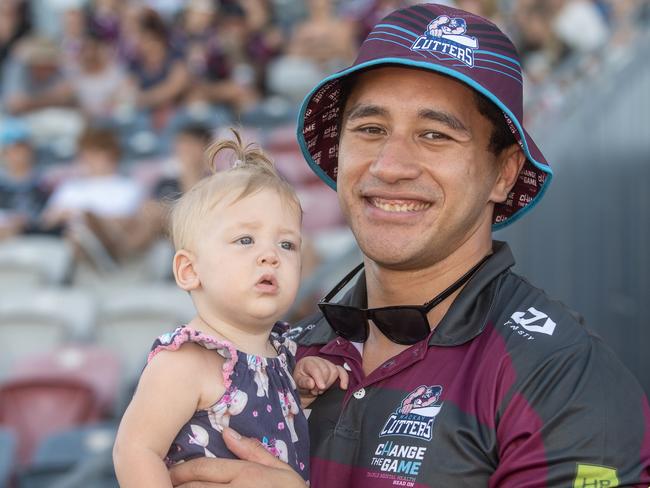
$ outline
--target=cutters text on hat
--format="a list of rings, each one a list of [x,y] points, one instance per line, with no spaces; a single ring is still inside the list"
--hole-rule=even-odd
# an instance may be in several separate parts
[[[525,154],[526,161],[512,190],[506,201],[495,205],[493,229],[501,228],[513,222],[537,204],[547,189],[553,173],[541,152],[523,127],[523,82],[518,54],[510,39],[493,23],[479,16],[458,9],[436,4],[420,4],[394,11],[377,24],[365,40],[353,65],[322,80],[305,99],[300,110],[297,133],[302,152],[313,171],[332,188],[336,188],[338,157],[339,119],[342,114],[342,79],[363,70],[384,65],[399,65],[431,71],[452,77],[484,95],[501,109],[512,132]]]

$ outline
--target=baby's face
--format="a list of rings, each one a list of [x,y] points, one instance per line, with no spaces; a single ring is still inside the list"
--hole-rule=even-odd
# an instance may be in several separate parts
[[[235,202],[236,192],[221,199],[201,226],[201,234],[197,237],[195,249],[196,267],[201,284],[202,302],[208,306],[210,315],[231,325],[250,330],[265,327],[269,328],[287,312],[294,300],[299,286],[300,268],[301,226],[299,210],[284,200],[275,190],[263,190]]]

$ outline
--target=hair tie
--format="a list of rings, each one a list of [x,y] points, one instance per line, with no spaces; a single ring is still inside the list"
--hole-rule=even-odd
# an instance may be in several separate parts
[[[236,159],[232,164],[231,168],[234,169],[240,168],[241,167],[245,165],[244,161],[243,161],[240,159]]]

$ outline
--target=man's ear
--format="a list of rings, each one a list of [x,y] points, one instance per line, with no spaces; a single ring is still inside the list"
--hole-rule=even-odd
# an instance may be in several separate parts
[[[514,144],[506,148],[498,155],[496,163],[499,169],[499,173],[496,180],[489,200],[495,203],[500,203],[506,201],[509,193],[516,182],[520,172],[525,162],[526,158],[521,148],[518,144]]]
[[[173,260],[173,271],[176,283],[182,289],[189,292],[198,288],[201,283],[195,265],[195,256],[187,250],[181,249],[175,253]]]

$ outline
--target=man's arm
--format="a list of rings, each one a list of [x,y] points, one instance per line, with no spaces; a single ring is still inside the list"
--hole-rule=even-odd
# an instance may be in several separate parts
[[[287,464],[278,459],[270,453],[255,439],[241,437],[234,429],[226,428],[223,434],[223,439],[230,451],[240,458],[239,460],[206,458],[199,458],[174,466],[170,472],[172,482],[175,487],[186,488],[208,488],[224,486],[229,486],[235,488],[306,488],[306,484],[300,476]]]
[[[633,376],[598,338],[591,338],[559,349],[538,362],[524,375],[518,379],[516,388],[499,410],[496,433],[497,437],[499,463],[490,480],[490,487],[511,488],[585,486],[642,486],[646,488],[650,483],[650,410],[644,393]]]

